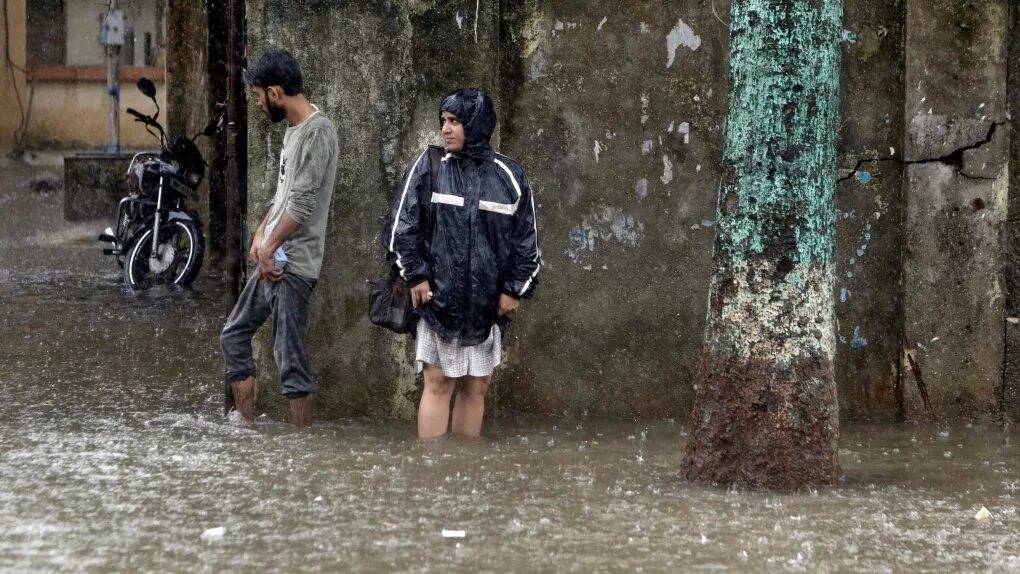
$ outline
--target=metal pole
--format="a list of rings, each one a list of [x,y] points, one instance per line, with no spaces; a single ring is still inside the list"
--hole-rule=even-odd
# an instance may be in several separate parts
[[[108,129],[109,151],[116,153],[120,151],[119,140],[119,105],[120,101],[119,86],[119,59],[120,45],[123,41],[120,37],[123,30],[122,21],[118,29],[110,30],[115,23],[110,18],[118,12],[117,0],[110,0],[109,7],[104,27],[103,42],[105,46],[107,61],[107,91],[109,96],[108,105]]]
[[[110,149],[114,151],[119,151],[119,123],[118,119],[119,105],[119,94],[118,75],[119,47],[113,46],[107,46],[107,86],[109,97],[108,108],[108,136]]]
[[[229,292],[228,274],[230,262],[229,256],[236,246],[228,244],[226,234],[227,225],[226,146],[226,134],[225,130],[217,135],[210,160],[209,199],[208,255],[210,263],[223,280],[223,286],[228,287],[224,292]],[[208,36],[207,43],[209,99],[209,109],[214,109],[218,113],[225,111],[228,85],[228,38],[229,24],[226,0],[205,0],[205,6],[208,17]]]
[[[227,161],[226,188],[227,204],[226,241],[228,248],[226,263],[229,291],[235,300],[242,286],[244,272],[246,247],[243,243],[245,238],[247,186],[247,135],[246,110],[241,73],[245,58],[243,34],[244,16],[244,0],[229,0],[228,9],[229,30],[228,42],[227,133],[226,157]]]

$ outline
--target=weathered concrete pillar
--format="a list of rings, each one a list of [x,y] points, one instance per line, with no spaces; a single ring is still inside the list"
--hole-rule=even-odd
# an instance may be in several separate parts
[[[208,79],[205,73],[207,52],[207,20],[205,3],[191,0],[168,0],[167,23],[166,75],[167,129],[170,134],[186,134],[190,137],[203,128],[208,119],[207,100],[205,96],[208,88]]]
[[[842,475],[837,459],[838,409],[833,367],[835,347],[833,312],[836,153],[842,0],[733,0],[731,7],[731,88],[723,172],[718,201],[718,228],[707,326],[697,382],[692,434],[683,463],[683,474],[690,480],[714,484],[783,489],[832,484]]]
[[[1010,134],[1009,179],[1006,221],[1003,242],[1005,285],[1005,307],[1006,313],[1002,403],[1005,417],[1016,424],[1020,424],[1020,135],[1020,90],[1020,2],[1014,0],[1009,6],[1011,24],[1007,61],[1007,94],[1010,113],[1009,128]]]
[[[907,6],[906,76],[907,166],[904,277],[906,321],[902,353],[904,412],[908,419],[993,417],[1001,412],[1004,316],[1001,237],[1007,206],[1009,130],[1007,124],[1006,57],[1008,42],[1008,0],[961,2],[945,0],[908,1]]]

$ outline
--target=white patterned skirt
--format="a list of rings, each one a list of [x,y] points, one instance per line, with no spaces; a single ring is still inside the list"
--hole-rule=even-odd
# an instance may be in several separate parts
[[[425,363],[441,368],[446,377],[457,378],[465,376],[482,377],[490,375],[500,363],[502,354],[501,333],[497,325],[493,324],[488,338],[480,344],[464,347],[443,339],[431,328],[425,320],[419,320],[416,337],[416,363],[418,372],[422,371]]]

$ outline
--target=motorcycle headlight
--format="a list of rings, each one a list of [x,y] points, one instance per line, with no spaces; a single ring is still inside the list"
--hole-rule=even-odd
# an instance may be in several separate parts
[[[126,175],[126,183],[128,191],[132,195],[138,195],[141,193],[142,185],[142,179],[144,172],[144,165],[140,163],[135,163],[132,167],[131,171]]]

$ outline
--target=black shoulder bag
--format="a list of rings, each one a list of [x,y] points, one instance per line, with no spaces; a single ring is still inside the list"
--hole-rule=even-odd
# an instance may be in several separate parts
[[[411,287],[392,266],[387,274],[377,279],[367,281],[369,288],[369,317],[372,323],[399,334],[414,333],[419,315],[412,306],[411,297]],[[430,145],[427,151],[429,157],[431,171],[430,176],[431,182],[429,191],[434,192],[438,188],[437,181],[440,169],[442,148]],[[426,209],[423,220],[423,246],[428,243],[424,239],[424,234],[431,232]],[[428,199],[419,197],[419,205],[424,205],[423,199]]]

